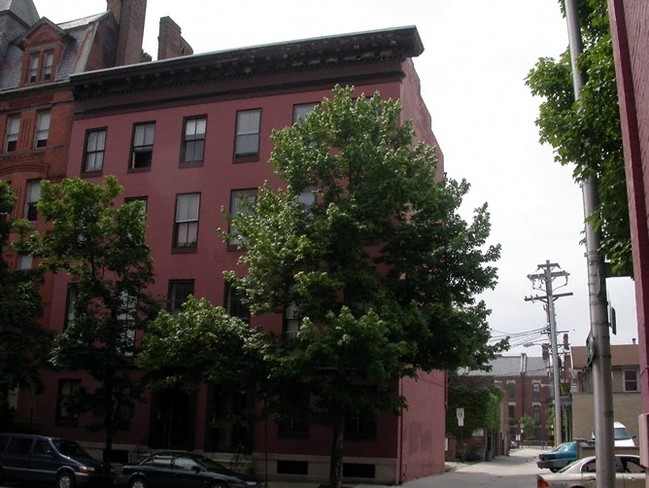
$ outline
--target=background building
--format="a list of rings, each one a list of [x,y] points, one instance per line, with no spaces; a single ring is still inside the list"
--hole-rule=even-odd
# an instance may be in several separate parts
[[[468,371],[467,376],[491,378],[494,387],[504,390],[507,409],[506,414],[508,421],[510,440],[537,443],[549,440],[552,436],[548,429],[549,410],[552,406],[552,390],[546,360],[541,357],[530,357],[523,353],[519,356],[501,356],[489,362],[490,371]],[[524,414],[534,419],[535,426],[533,432],[521,432],[520,419]]]
[[[637,438],[639,433],[637,418],[641,412],[640,389],[639,347],[636,343],[625,345],[611,345],[612,382],[614,421],[624,423],[631,434]],[[572,403],[574,411],[580,414],[573,416],[572,423],[573,435],[574,439],[591,439],[594,433],[593,404],[593,385],[592,370],[588,364],[586,346],[572,346],[571,351],[573,374]]]

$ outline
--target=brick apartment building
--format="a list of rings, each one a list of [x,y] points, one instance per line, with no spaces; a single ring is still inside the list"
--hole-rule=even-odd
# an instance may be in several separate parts
[[[622,128],[631,229],[638,334],[641,410],[645,419],[649,416],[649,229],[647,221],[649,214],[649,175],[646,169],[649,164],[649,57],[649,4],[643,0],[608,0]],[[649,440],[646,429],[639,430],[640,436],[638,440],[642,452],[649,452]],[[643,459],[643,464],[649,468],[649,460]]]
[[[424,50],[416,28],[408,27],[178,57],[192,52],[171,19],[162,18],[159,61],[136,64],[141,53],[142,3],[137,0],[109,1],[107,13],[57,26],[34,13],[23,21],[25,31],[20,40],[11,43],[4,64],[22,62],[22,75],[13,77],[14,86],[1,75],[0,128],[5,146],[0,157],[0,177],[10,182],[20,198],[17,216],[32,208],[38,193],[29,193],[39,180],[80,176],[99,183],[105,175],[115,175],[124,188],[124,199],[145,199],[147,207],[147,239],[152,248],[156,279],[150,294],[164,298],[170,308],[179,306],[189,293],[205,298],[237,315],[236,299],[223,282],[222,270],[236,269],[237,249],[221,241],[216,229],[227,227],[220,208],[235,210],[242,196],[252,196],[265,181],[280,185],[267,161],[271,151],[270,131],[287,126],[331,93],[334,84],[354,85],[359,93],[379,92],[386,98],[401,99],[404,119],[412,119],[419,139],[437,147],[428,112],[420,95],[420,84],[411,59]],[[117,435],[114,446],[125,461],[133,451],[169,447],[195,450],[226,459],[242,444],[257,473],[274,478],[327,480],[330,433],[320,426],[309,426],[305,431],[289,432],[271,421],[251,428],[216,429],[214,422],[241,406],[247,399],[222,394],[217,385],[205,385],[195,395],[177,391],[150,393],[134,412],[131,430]],[[444,470],[445,373],[436,372],[414,381],[402,380],[399,387],[410,407],[401,418],[382,412],[374,423],[358,418],[357,432],[350,432],[345,447],[345,477],[373,482],[398,483]],[[19,413],[41,431],[83,441],[86,446],[101,449],[103,434],[88,432],[89,414],[67,418],[57,402],[75,385],[93,386],[83,374],[47,372],[44,392],[34,400],[28,395]],[[58,274],[43,293],[47,311],[44,325],[57,333],[63,330],[69,298],[67,278]],[[31,81],[28,46],[42,46],[39,69],[49,67],[48,48],[54,44],[53,74]],[[43,148],[35,145],[39,112],[51,110],[50,132]],[[64,62],[73,45],[76,56],[88,55],[87,69],[71,70],[82,63]],[[100,51],[104,65],[90,63],[91,54],[107,44],[99,39],[110,39],[115,51]],[[279,334],[288,324],[280,314],[263,324]],[[175,228],[189,221],[197,232],[184,241]],[[96,49],[80,49],[81,39],[98,38]],[[40,31],[59,42],[41,44]],[[14,143],[15,121],[19,120],[18,143]],[[13,13],[22,2],[9,3]],[[62,83],[50,87],[53,75]],[[439,177],[444,170],[440,152]],[[95,37],[86,35],[89,29],[96,29]],[[126,28],[117,21],[129,18]]]
[[[487,378],[493,382],[493,386],[502,389],[505,394],[506,413],[510,440],[536,443],[552,439],[547,427],[548,411],[552,404],[552,390],[546,360],[541,357],[531,357],[523,353],[519,356],[500,356],[489,362],[491,368],[490,372],[480,371],[468,371],[467,376]],[[521,432],[519,421],[524,414],[534,418],[535,424],[533,432]]]
[[[56,25],[46,18],[40,18],[32,0],[0,0],[0,142],[0,178],[10,183],[18,202],[10,218],[27,218],[37,229],[41,225],[35,205],[40,195],[40,179],[59,181],[66,175],[74,99],[69,79],[72,74],[140,61],[146,0],[108,0],[106,12]],[[19,410],[18,420],[26,424],[39,421],[35,416],[35,398],[29,390],[12,395],[12,404]],[[49,328],[52,287],[52,276],[48,276],[41,289],[44,311],[42,326]],[[2,249],[3,255],[11,268],[32,268],[31,256],[17,254],[8,249]]]

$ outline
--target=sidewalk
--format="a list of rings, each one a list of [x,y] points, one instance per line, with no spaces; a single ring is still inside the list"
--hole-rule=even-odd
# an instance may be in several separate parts
[[[539,453],[544,452],[543,448],[531,447],[510,450],[510,456],[496,456],[493,461],[470,463],[446,462],[446,472],[452,471],[476,473],[483,473],[491,475],[501,475],[505,473],[512,475],[527,474],[534,474],[538,472],[536,464]],[[269,488],[319,488],[321,483],[313,482],[300,482],[272,481],[268,483]],[[409,481],[402,484],[401,488],[430,488],[432,479],[444,475],[442,474],[432,476]],[[395,488],[384,485],[344,483],[344,488]]]

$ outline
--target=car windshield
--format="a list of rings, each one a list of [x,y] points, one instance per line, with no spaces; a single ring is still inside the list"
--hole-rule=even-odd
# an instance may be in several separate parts
[[[71,457],[92,458],[80,445],[73,441],[58,439],[52,441],[55,446],[60,453],[66,456]]]
[[[616,427],[614,430],[614,439],[617,440],[622,440],[629,439],[632,437],[629,432],[625,427]]]
[[[554,449],[554,452],[560,452],[568,450],[570,447],[570,443],[562,443]]]

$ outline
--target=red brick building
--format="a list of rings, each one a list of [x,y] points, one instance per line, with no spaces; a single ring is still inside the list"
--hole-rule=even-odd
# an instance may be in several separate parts
[[[545,359],[541,357],[530,357],[524,353],[519,356],[500,356],[489,362],[491,368],[490,372],[478,371],[470,371],[465,374],[474,377],[481,377],[492,380],[494,387],[499,388],[504,391],[505,397],[504,402],[507,406],[506,414],[506,422],[509,428],[509,440],[520,442],[539,444],[552,438],[547,426],[549,409],[552,405],[552,395],[551,382],[548,372],[548,365]],[[535,424],[533,432],[521,431],[520,418],[525,415],[534,419]]]
[[[40,18],[32,0],[6,0],[0,3],[0,151],[0,178],[10,183],[18,201],[11,218],[27,218],[37,229],[40,224],[35,205],[40,195],[40,180],[58,181],[66,175],[74,99],[69,79],[72,74],[140,61],[146,0],[109,0],[106,12],[56,25],[46,18]],[[12,395],[12,406],[18,407],[17,420],[26,424],[38,424],[34,394],[30,390]],[[31,256],[15,254],[8,249],[2,249],[3,255],[12,268],[28,268],[32,266]],[[44,312],[43,325],[49,328],[52,287],[51,277],[48,277],[42,288]]]
[[[125,187],[124,198],[141,198],[147,201],[148,242],[152,245],[156,280],[150,292],[174,309],[190,292],[227,307],[231,314],[240,314],[235,296],[224,286],[222,270],[235,268],[238,252],[220,240],[216,229],[227,226],[220,208],[233,209],[243,195],[251,196],[266,179],[280,185],[267,162],[271,150],[270,131],[285,126],[328,95],[335,84],[354,85],[358,91],[402,100],[404,118],[412,119],[420,139],[436,146],[428,112],[421,98],[418,78],[411,59],[424,50],[415,27],[300,41],[182,57],[193,52],[172,19],[161,18],[158,62],[140,63],[146,0],[107,0],[108,10],[98,15],[57,25],[39,17],[31,0],[10,0],[0,15],[0,28],[13,34],[0,40],[0,141],[0,178],[10,182],[20,201],[12,217],[28,217],[36,228],[41,224],[35,211],[40,180],[80,176],[96,182],[110,173]],[[228,460],[234,451],[242,449],[259,474],[268,471],[269,477],[327,480],[330,434],[322,427],[290,428],[270,422],[251,428],[235,425],[228,429],[214,427],[214,422],[241,408],[248,399],[223,395],[217,385],[204,385],[196,395],[175,391],[150,394],[134,413],[131,430],[117,436],[114,446],[123,460],[142,450],[166,447],[192,449]],[[345,477],[392,484],[443,471],[446,377],[439,371],[415,381],[403,380],[398,388],[409,399],[409,408],[401,418],[381,413],[377,419],[356,419],[356,429],[349,433],[345,451]],[[44,393],[20,392],[16,403],[18,420],[40,431],[75,439],[98,451],[103,445],[103,434],[88,432],[89,415],[71,416],[59,401],[76,385],[93,386],[89,378],[79,373],[46,373]],[[58,275],[43,287],[44,326],[58,333],[63,330],[69,298],[67,278]],[[278,315],[263,322],[269,329],[281,334],[290,320]],[[12,267],[31,266],[30,258],[5,252]],[[437,175],[443,175],[442,152]],[[189,233],[178,232],[180,227],[192,229]]]
[[[146,199],[147,208],[148,240],[153,250],[156,280],[150,291],[155,296],[163,298],[172,310],[190,293],[226,307],[234,316],[240,313],[236,298],[223,282],[222,270],[235,269],[239,252],[220,239],[216,229],[228,227],[220,209],[234,210],[242,196],[253,196],[265,180],[280,185],[267,161],[271,151],[270,130],[291,125],[296,117],[330,95],[334,84],[354,85],[358,91],[402,100],[404,118],[412,119],[420,139],[436,146],[428,112],[420,96],[419,83],[411,58],[424,50],[415,27],[403,28],[275,44],[224,52],[215,52],[76,75],[71,80],[76,100],[67,174],[99,182],[106,175],[114,175],[125,188],[124,199]],[[205,385],[195,395],[177,391],[152,393],[136,411],[131,430],[115,437],[115,447],[126,454],[136,449],[179,448],[203,451],[227,461],[241,445],[258,475],[267,472],[269,478],[327,480],[330,433],[321,426],[295,427],[280,426],[270,420],[251,429],[236,425],[227,429],[213,427],[215,422],[244,405],[247,398],[221,394],[218,385]],[[400,418],[382,412],[377,419],[356,419],[356,429],[348,432],[344,455],[345,477],[373,482],[396,483],[444,471],[445,375],[440,372],[427,375],[416,382],[403,379],[399,388],[409,399],[409,410]],[[64,373],[49,376],[41,419],[56,434],[102,444],[102,436],[86,432],[84,416],[70,423],[55,407],[57,396],[73,382],[88,382],[81,376]],[[50,312],[52,329],[59,332],[64,326],[68,290],[65,276],[56,277]],[[280,334],[289,326],[290,317],[264,317],[263,326]],[[178,230],[188,225],[193,229],[189,234]]]
[[[639,344],[640,382],[642,401],[642,411],[649,415],[649,224],[649,176],[647,169],[649,162],[649,54],[649,4],[643,0],[608,0],[611,25],[622,126],[630,216]],[[646,432],[640,429],[639,444],[649,452],[649,440]],[[645,467],[649,464],[645,459]]]

